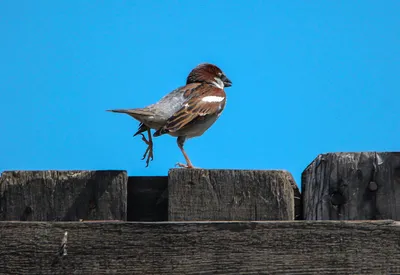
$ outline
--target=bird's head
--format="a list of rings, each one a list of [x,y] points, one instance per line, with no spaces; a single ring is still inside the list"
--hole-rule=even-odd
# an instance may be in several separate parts
[[[229,87],[233,84],[232,83],[222,71],[221,69],[216,66],[212,64],[206,63],[202,63],[194,68],[190,73],[187,78],[187,80],[186,84],[195,83],[204,83],[202,82],[208,83],[222,89],[225,87]]]

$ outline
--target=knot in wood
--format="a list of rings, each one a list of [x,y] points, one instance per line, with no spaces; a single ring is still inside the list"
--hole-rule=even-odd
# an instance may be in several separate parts
[[[376,191],[378,188],[378,186],[376,182],[372,181],[371,181],[368,186],[369,190],[372,191]]]
[[[345,204],[346,201],[345,198],[342,193],[338,191],[334,191],[331,195],[331,201],[332,205],[340,205]]]

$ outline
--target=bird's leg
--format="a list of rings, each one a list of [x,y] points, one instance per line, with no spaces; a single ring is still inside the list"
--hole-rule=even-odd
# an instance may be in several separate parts
[[[190,160],[183,147],[184,143],[186,139],[185,137],[178,137],[177,142],[180,149],[187,163],[186,165],[181,163],[177,163],[176,165],[183,168],[195,168],[192,164]]]
[[[147,129],[148,137],[148,141],[145,136],[141,133],[142,137],[142,139],[148,146],[142,158],[142,160],[146,158],[147,155],[146,163],[146,166],[147,168],[151,159],[152,162],[153,158],[153,144],[152,140],[151,131],[150,129]]]

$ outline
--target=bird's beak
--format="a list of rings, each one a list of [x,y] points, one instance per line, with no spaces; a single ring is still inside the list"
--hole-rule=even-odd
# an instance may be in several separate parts
[[[229,87],[233,85],[232,84],[231,80],[229,80],[224,74],[221,78],[222,82],[223,82],[225,87]]]

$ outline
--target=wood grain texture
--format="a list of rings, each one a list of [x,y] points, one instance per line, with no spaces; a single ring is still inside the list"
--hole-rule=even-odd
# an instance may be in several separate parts
[[[295,214],[294,219],[297,220],[303,220],[303,215],[302,196],[300,191],[297,185],[294,181],[294,179],[293,178],[292,188],[293,186],[294,194],[294,200]]]
[[[376,152],[368,152],[366,153],[332,153],[319,155],[305,170],[302,175],[303,216],[307,220],[368,220],[387,219],[400,220],[400,153],[394,153],[386,152],[382,153]]]
[[[141,177],[139,176],[128,177],[128,212],[127,221],[167,221],[168,217],[168,176]]]
[[[294,220],[294,193],[293,184],[295,184],[293,178],[289,172],[277,170],[214,170],[192,169],[172,169],[169,172],[168,201],[169,199],[168,216],[170,221],[178,221],[189,220],[193,221],[212,220],[236,220],[240,221],[261,220]]]
[[[333,274],[387,274],[400,273],[400,226],[398,222],[388,221],[362,222],[340,221],[282,221],[276,222],[156,222],[149,223],[107,222],[0,222],[0,270],[5,274]],[[68,233],[66,248],[67,255],[59,258],[57,256],[64,233]]]
[[[11,171],[2,173],[0,180],[0,220],[43,221],[78,221],[79,219],[90,220],[126,220],[127,180],[127,175],[125,171]]]

